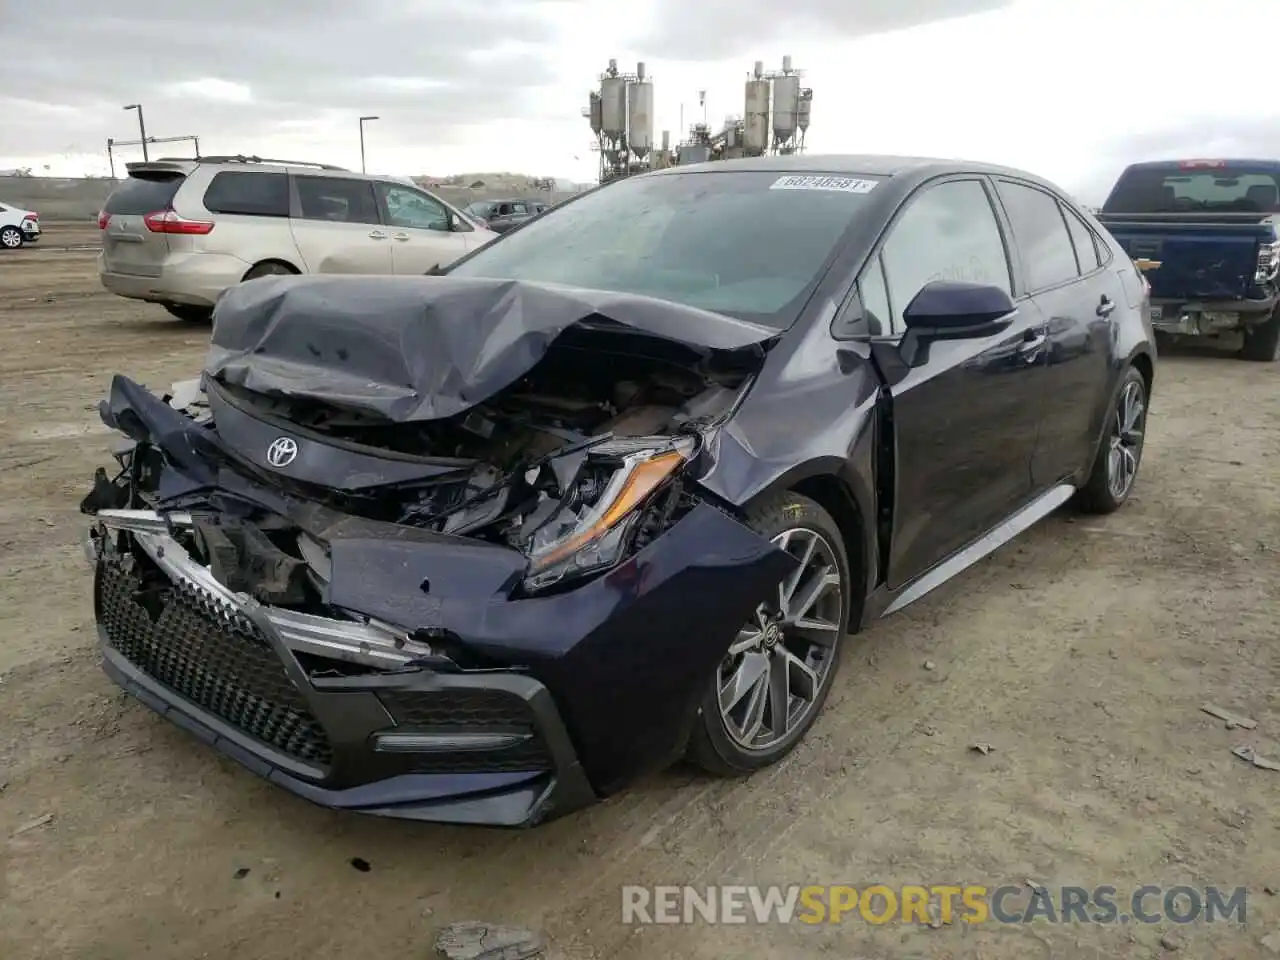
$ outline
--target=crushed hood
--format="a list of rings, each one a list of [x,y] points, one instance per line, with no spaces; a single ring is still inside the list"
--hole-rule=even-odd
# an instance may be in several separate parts
[[[517,281],[443,277],[314,276],[266,278],[232,287],[218,302],[205,374],[222,382],[257,392],[318,401],[373,413],[400,423],[449,418],[487,399],[531,370],[561,334],[577,325],[624,328],[681,345],[706,360],[714,354],[755,353],[779,336],[776,330],[711,312],[649,297]]]

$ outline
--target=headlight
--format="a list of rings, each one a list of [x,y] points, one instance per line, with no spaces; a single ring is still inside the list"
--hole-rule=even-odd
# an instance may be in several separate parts
[[[526,550],[531,562],[524,586],[534,592],[565,579],[612,566],[620,560],[643,504],[687,461],[694,448],[693,438],[681,438],[656,447],[651,440],[611,442],[592,448],[573,482],[545,521],[539,523],[527,541]]]

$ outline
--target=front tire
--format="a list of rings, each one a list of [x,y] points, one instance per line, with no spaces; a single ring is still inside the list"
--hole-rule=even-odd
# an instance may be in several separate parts
[[[737,777],[776,763],[796,746],[819,715],[837,670],[842,640],[849,618],[854,585],[839,526],[818,503],[790,491],[770,499],[748,512],[747,525],[800,560],[800,567],[780,584],[776,595],[763,602],[736,637],[711,678],[694,725],[688,755],[695,764],[716,776]]]
[[[19,228],[12,226],[6,226],[0,229],[0,248],[9,249],[18,249],[24,244],[24,236]]]
[[[1244,341],[1238,355],[1240,359],[1256,362],[1272,362],[1280,358],[1280,308],[1277,308],[1266,321],[1252,328],[1247,328],[1244,332]]]
[[[1129,366],[1122,379],[1116,397],[1108,413],[1105,435],[1095,457],[1088,480],[1077,496],[1080,506],[1089,513],[1106,514],[1115,511],[1127,500],[1135,483],[1144,445],[1147,408],[1147,383],[1138,369]]]

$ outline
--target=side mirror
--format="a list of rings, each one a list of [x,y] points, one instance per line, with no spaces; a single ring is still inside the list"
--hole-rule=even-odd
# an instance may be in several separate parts
[[[903,320],[907,331],[902,342],[903,359],[911,366],[919,366],[927,360],[929,342],[941,340],[976,339],[991,336],[1010,326],[1016,308],[1008,292],[996,286],[960,281],[936,281],[926,284],[904,309]]]

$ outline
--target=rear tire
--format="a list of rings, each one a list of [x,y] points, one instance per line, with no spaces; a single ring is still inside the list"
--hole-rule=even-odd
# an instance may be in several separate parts
[[[838,668],[841,643],[847,628],[855,581],[851,575],[840,527],[818,503],[789,491],[769,499],[748,512],[747,523],[755,531],[798,557],[809,558],[795,584],[783,581],[777,594],[767,599],[740,632],[711,677],[694,725],[687,758],[715,776],[740,777],[780,761],[804,737],[821,711]],[[789,598],[784,611],[779,599]]]
[[[1108,408],[1105,433],[1097,452],[1088,479],[1077,495],[1077,502],[1086,513],[1107,514],[1115,511],[1127,500],[1135,484],[1144,444],[1147,415],[1147,383],[1138,369],[1129,366],[1122,378],[1116,395]]]
[[[24,237],[21,231],[18,227],[10,226],[6,226],[0,229],[0,248],[9,249],[19,249],[24,243]]]
[[[206,323],[212,318],[212,308],[189,305],[163,304],[164,309],[172,316],[181,321],[192,323]]]
[[[1265,322],[1244,331],[1244,342],[1238,354],[1240,359],[1256,362],[1272,362],[1280,358],[1280,308],[1277,308]]]
[[[276,262],[264,262],[254,266],[242,277],[242,282],[268,276],[296,275],[297,271],[282,263]]]

